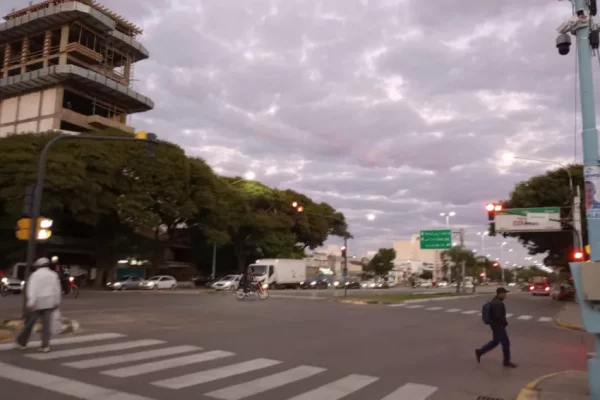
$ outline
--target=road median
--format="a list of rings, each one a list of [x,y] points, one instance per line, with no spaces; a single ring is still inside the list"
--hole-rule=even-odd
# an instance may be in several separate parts
[[[482,295],[474,294],[439,293],[421,294],[402,293],[398,294],[382,294],[370,296],[348,297],[336,300],[339,302],[350,304],[382,304],[387,305],[424,302],[433,301],[438,301],[469,298],[476,297]]]

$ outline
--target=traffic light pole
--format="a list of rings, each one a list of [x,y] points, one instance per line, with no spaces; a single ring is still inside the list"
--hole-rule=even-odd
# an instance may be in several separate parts
[[[579,74],[579,84],[581,100],[582,134],[582,139],[584,162],[584,177],[586,192],[591,191],[595,192],[600,189],[594,185],[600,178],[598,139],[598,132],[596,128],[594,89],[591,65],[592,65],[592,57],[590,35],[591,14],[588,4],[593,6],[593,14],[596,14],[597,8],[596,0],[573,0],[574,9],[577,14],[577,18],[570,21],[570,33],[576,34],[576,39]],[[585,327],[587,331],[594,334],[596,345],[596,356],[588,360],[588,368],[590,399],[595,400],[600,400],[600,313],[596,304],[587,301],[583,294],[582,263],[575,262],[570,264]],[[586,199],[585,204],[587,220],[588,238],[590,249],[590,259],[595,262],[600,261],[600,210],[595,207],[596,200],[590,201]]]
[[[30,230],[27,248],[26,266],[24,279],[25,283],[23,290],[23,302],[22,313],[24,319],[27,314],[27,285],[29,274],[33,264],[36,252],[37,236],[37,222],[40,217],[43,193],[43,189],[45,182],[48,153],[57,142],[63,140],[80,140],[103,141],[122,141],[137,142],[144,141],[151,145],[156,144],[156,136],[151,133],[147,136],[154,135],[149,138],[145,139],[128,138],[124,137],[100,136],[70,135],[60,135],[53,138],[46,144],[41,153],[38,164],[37,177],[33,197],[33,205],[31,211],[32,225],[33,229]]]
[[[347,241],[348,237],[344,235],[344,249],[345,249],[344,253],[344,257],[343,261],[344,265],[343,269],[344,283],[344,297],[347,297],[347,287],[348,287],[346,279],[347,279],[348,272],[347,263],[347,250],[348,252]]]

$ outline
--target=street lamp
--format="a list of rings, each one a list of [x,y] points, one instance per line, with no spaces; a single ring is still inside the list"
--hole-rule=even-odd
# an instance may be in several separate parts
[[[440,216],[445,217],[446,223],[446,228],[449,229],[450,229],[450,217],[452,217],[456,215],[456,213],[452,211],[453,212],[445,213],[440,213]]]
[[[375,220],[376,216],[376,215],[372,213],[368,213],[370,214],[367,214],[366,219],[367,217],[367,220],[371,221]]]
[[[481,251],[482,253],[485,252],[485,247],[484,243],[485,235],[486,237],[489,233],[485,231],[483,232],[479,232],[476,234],[481,236]]]
[[[501,261],[505,262],[504,261],[504,252],[503,250],[504,246],[508,244],[507,242],[503,242],[500,247],[501,251]],[[505,267],[501,266],[501,276],[502,282],[504,285],[505,279],[504,268]]]

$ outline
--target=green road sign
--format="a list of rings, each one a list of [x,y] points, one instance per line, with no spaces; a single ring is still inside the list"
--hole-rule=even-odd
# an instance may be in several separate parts
[[[444,230],[422,230],[420,233],[420,248],[423,249],[441,250],[450,249],[452,246],[452,231],[448,229]]]
[[[529,213],[534,214],[560,214],[560,207],[540,207],[536,208],[522,208],[506,209],[498,213],[503,214],[520,215],[525,216]]]

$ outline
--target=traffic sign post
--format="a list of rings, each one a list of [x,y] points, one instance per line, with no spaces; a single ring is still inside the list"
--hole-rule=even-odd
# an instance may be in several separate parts
[[[443,230],[422,230],[420,233],[420,249],[427,250],[446,250],[452,248],[452,231],[449,229],[445,229]]]

